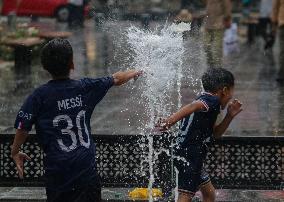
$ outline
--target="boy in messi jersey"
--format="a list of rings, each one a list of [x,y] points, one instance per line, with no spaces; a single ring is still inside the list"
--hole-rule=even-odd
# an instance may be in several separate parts
[[[220,138],[228,127],[234,117],[242,111],[242,104],[236,99],[229,103],[232,98],[234,90],[234,77],[232,73],[222,68],[211,68],[206,71],[202,77],[202,82],[205,92],[201,95],[193,102],[185,106],[171,116],[157,124],[157,127],[162,131],[166,130],[176,123],[181,120],[180,131],[177,141],[178,145],[176,149],[176,155],[184,158],[187,163],[179,161],[175,163],[179,172],[178,177],[178,189],[179,191],[178,202],[191,202],[194,195],[200,189],[203,196],[203,201],[210,202],[215,201],[215,190],[210,180],[209,176],[205,171],[203,167],[203,163],[206,157],[208,151],[208,147],[214,138]],[[218,126],[216,123],[217,117],[220,112],[220,108],[223,109],[228,105],[227,114]]]
[[[26,100],[20,110],[15,121],[16,135],[12,146],[11,155],[15,162],[19,176],[23,179],[23,161],[31,159],[25,154],[20,151],[20,146],[24,143],[33,124],[35,124],[35,128],[41,144],[46,155],[44,159],[44,163],[46,179],[47,202],[97,202],[101,201],[101,189],[99,180],[97,176],[95,156],[95,147],[91,135],[90,121],[93,110],[113,85],[121,85],[127,82],[131,79],[139,76],[141,72],[133,70],[122,72],[118,72],[108,77],[94,79],[90,78],[75,80],[69,78],[70,71],[74,69],[73,60],[73,51],[69,41],[62,39],[54,39],[44,46],[41,53],[41,61],[43,68],[51,74],[52,80],[36,89]]]

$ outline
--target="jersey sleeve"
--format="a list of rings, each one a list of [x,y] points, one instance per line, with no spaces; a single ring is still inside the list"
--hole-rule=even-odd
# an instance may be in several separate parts
[[[216,97],[210,96],[202,96],[204,97],[200,97],[197,101],[203,102],[201,103],[204,105],[205,109],[203,112],[208,112],[212,110],[217,108],[220,104],[219,105],[219,101]]]
[[[22,106],[19,111],[16,118],[14,126],[15,129],[23,129],[27,131],[30,131],[38,115],[40,105],[40,101],[39,97],[36,96],[36,94],[32,94],[27,98]]]
[[[94,99],[98,100],[98,101],[102,99],[106,94],[110,88],[114,85],[114,80],[112,76],[108,76],[110,77],[105,77],[93,79],[91,78],[86,78],[81,80],[84,90],[89,92],[93,92],[94,96],[95,95]]]

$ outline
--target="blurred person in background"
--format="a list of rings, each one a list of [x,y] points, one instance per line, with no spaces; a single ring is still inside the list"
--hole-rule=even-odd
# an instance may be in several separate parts
[[[272,12],[272,7],[273,1],[271,0],[261,0],[260,4],[259,19],[259,31],[265,43],[264,47],[265,51],[267,49],[271,49],[273,45],[275,36],[272,33],[272,26],[270,17]]]
[[[187,10],[189,9],[182,9],[178,14],[175,19],[174,21],[177,23],[185,22],[186,23],[190,23],[192,20],[192,14]]]
[[[229,28],[231,21],[231,0],[205,0],[206,6],[205,30],[205,50],[207,58],[207,62],[209,67],[222,67],[223,55],[223,42],[224,32],[225,28]]]
[[[82,27],[83,27],[84,19],[84,0],[69,0],[69,13],[68,24],[69,28]]]
[[[251,9],[252,5],[251,7],[252,1],[250,0],[242,0],[242,13],[245,18],[248,18],[249,17],[251,12]]]
[[[257,31],[258,19],[256,19],[252,16],[253,12],[252,12],[254,7],[253,2],[252,0],[242,0],[242,17],[244,21],[247,26],[247,44],[250,45],[254,43],[255,42],[255,38]]]
[[[279,41],[280,45],[279,62],[279,69],[278,78],[275,80],[282,84],[284,84],[284,0],[273,0],[273,8],[271,18],[271,20],[273,24],[273,32],[275,36],[277,31],[278,33]]]

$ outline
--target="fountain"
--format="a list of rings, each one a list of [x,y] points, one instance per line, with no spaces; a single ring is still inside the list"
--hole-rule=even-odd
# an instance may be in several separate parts
[[[154,166],[160,154],[164,152],[169,156],[171,155],[169,148],[162,148],[154,149],[153,142],[154,135],[161,135],[159,131],[155,130],[155,125],[159,118],[166,117],[170,115],[174,111],[181,107],[181,95],[180,90],[181,84],[183,59],[185,51],[182,32],[191,29],[189,24],[182,23],[178,25],[174,24],[165,26],[161,28],[157,28],[153,31],[145,30],[140,29],[134,26],[130,27],[127,32],[127,41],[132,51],[133,64],[131,66],[136,69],[143,70],[145,75],[145,78],[140,86],[142,93],[142,98],[146,100],[144,107],[145,111],[149,118],[146,121],[140,131],[142,131],[141,146],[143,147],[147,146],[148,149],[145,155],[145,159],[141,161],[141,167],[149,173],[149,183],[148,185],[149,201],[153,201],[152,192],[153,186],[155,182],[154,170]],[[147,163],[147,168],[145,168],[145,160]],[[172,148],[175,144],[174,142],[171,146]]]

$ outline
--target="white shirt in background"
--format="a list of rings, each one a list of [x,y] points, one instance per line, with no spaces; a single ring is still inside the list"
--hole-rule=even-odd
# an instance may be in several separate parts
[[[84,5],[83,4],[83,0],[69,0],[69,3],[73,5],[80,6]]]
[[[271,12],[272,12],[273,0],[261,0],[260,5],[260,17],[263,18],[270,18]]]
[[[224,56],[226,56],[231,55],[235,53],[239,53],[240,50],[239,45],[238,28],[237,24],[236,23],[232,23],[230,28],[226,29],[224,33],[223,44],[223,52]]]

